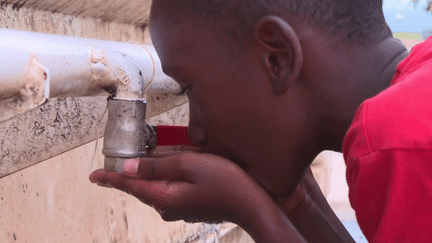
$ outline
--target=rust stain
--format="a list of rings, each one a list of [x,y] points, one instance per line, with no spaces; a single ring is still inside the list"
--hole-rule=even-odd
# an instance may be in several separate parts
[[[90,49],[90,53],[91,71],[90,76],[93,80],[98,81],[103,81],[107,83],[105,84],[101,84],[104,86],[108,86],[110,82],[109,73],[110,73],[109,62],[106,56],[104,51],[98,49],[92,48]]]
[[[0,121],[4,121],[9,119],[15,116],[23,113],[45,103],[48,100],[45,96],[45,83],[48,77],[48,75],[36,55],[32,54],[29,59],[27,73],[25,77],[25,81],[23,87],[17,87],[17,90],[14,96],[11,97],[0,102]],[[11,82],[15,82],[15,80],[11,80]]]
[[[44,90],[45,82],[47,78],[47,74],[45,71],[45,69],[39,61],[36,55],[32,54],[28,66],[28,72],[26,76],[26,79],[24,88],[20,90],[20,94],[23,100],[28,100],[32,103],[28,105],[39,105],[45,102],[46,98],[44,96]]]
[[[108,59],[107,59],[105,54],[103,50],[99,50],[95,48],[91,48],[90,51],[91,55],[91,62],[94,63],[100,63],[106,66],[108,66]]]

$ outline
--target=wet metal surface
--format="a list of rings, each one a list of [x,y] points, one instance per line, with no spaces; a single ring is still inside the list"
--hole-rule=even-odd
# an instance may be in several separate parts
[[[147,147],[152,136],[151,131],[146,122],[146,102],[140,101],[110,99],[108,102],[108,119],[104,134],[104,141],[102,153],[105,155],[104,168],[108,171],[114,171],[121,172],[122,165],[127,159],[140,157],[144,157],[147,153]]]

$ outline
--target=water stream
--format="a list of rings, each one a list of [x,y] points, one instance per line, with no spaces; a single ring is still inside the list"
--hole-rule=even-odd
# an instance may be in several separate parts
[[[219,223],[202,223],[202,226],[200,236],[200,243],[220,243],[219,237],[220,239],[221,224]]]

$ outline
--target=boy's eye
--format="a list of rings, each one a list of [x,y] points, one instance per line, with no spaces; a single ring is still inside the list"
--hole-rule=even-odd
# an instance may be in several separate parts
[[[187,87],[183,89],[179,92],[178,91],[177,96],[180,96],[187,95],[190,89],[190,86]]]

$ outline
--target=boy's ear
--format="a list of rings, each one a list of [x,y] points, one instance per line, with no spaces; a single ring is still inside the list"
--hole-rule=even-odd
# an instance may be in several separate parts
[[[289,88],[297,79],[303,64],[303,56],[300,42],[297,35],[291,26],[284,20],[275,16],[266,16],[259,20],[256,25],[254,31],[254,38],[263,51],[263,59],[266,70],[269,77],[272,82],[273,91],[277,94],[281,95],[286,93]]]

